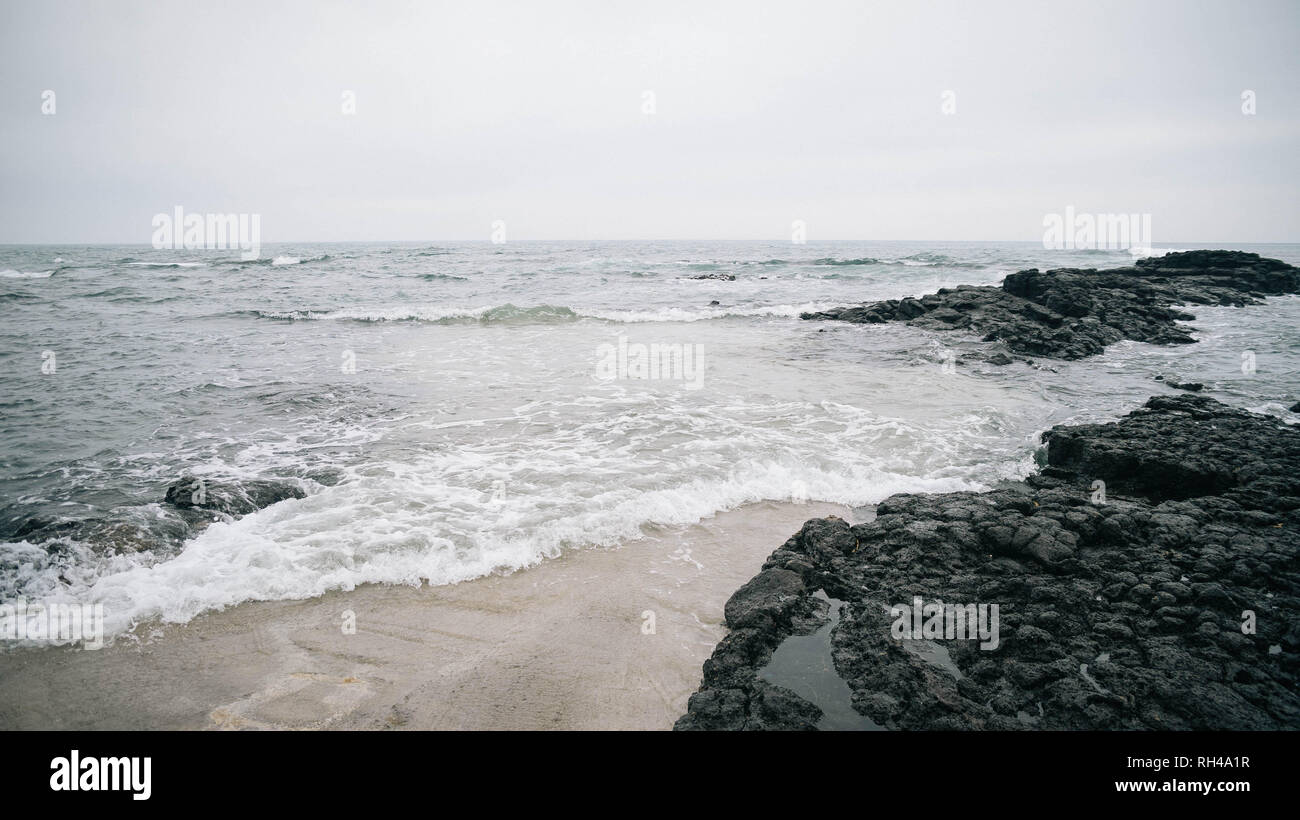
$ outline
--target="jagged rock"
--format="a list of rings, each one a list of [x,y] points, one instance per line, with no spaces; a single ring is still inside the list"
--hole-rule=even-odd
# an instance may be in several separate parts
[[[1209,398],[1196,396],[1157,396],[1116,423],[1053,428],[1043,435],[1050,468],[1090,480],[1104,480],[1109,490],[1155,500],[1221,495],[1252,509],[1288,510],[1300,505],[1300,452],[1296,443],[1300,431],[1273,418],[1231,408]]]
[[[771,625],[788,616],[789,611],[805,591],[802,578],[796,573],[786,570],[775,569],[761,573],[743,586],[726,603],[724,613],[728,626],[734,629],[754,625]]]

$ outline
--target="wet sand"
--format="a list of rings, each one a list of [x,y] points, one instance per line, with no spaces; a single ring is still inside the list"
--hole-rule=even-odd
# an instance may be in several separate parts
[[[763,502],[718,515],[695,526],[661,529],[618,548],[576,550],[527,570],[448,586],[418,588],[370,585],[305,601],[249,603],[199,617],[186,624],[138,628],[139,641],[121,638],[97,652],[68,647],[0,652],[0,729],[670,729],[699,683],[702,663],[725,633],[722,607],[729,596],[758,571],[764,559],[809,518],[833,514],[850,519],[850,510],[836,505]],[[355,613],[355,633],[344,633],[347,611]]]

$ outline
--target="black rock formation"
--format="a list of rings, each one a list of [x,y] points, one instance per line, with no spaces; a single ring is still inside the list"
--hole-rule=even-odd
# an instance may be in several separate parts
[[[1084,269],[1026,270],[1006,276],[1001,286],[960,286],[918,298],[906,298],[801,314],[803,319],[830,319],[861,323],[900,321],[929,329],[961,330],[981,334],[985,341],[1002,341],[1012,352],[1050,358],[1077,359],[1101,352],[1105,346],[1124,339],[1161,344],[1185,344],[1195,341],[1187,328],[1177,324],[1195,317],[1172,306],[1191,304],[1242,306],[1261,302],[1266,296],[1300,292],[1300,269],[1279,261],[1240,251],[1198,250],[1139,260],[1133,267],[1104,270]]]
[[[878,505],[875,520],[851,526],[839,518],[813,519],[768,558],[761,573],[734,594],[724,610],[730,632],[704,665],[703,680],[676,729],[813,729],[822,711],[790,690],[773,684],[763,670],[784,638],[809,633],[827,621],[819,590],[844,603],[831,635],[832,670],[850,687],[852,708],[881,727],[899,729],[1300,729],[1300,429],[1196,395],[1158,396],[1116,423],[1056,427],[1044,434],[1046,467],[1019,487],[985,492],[893,496]],[[999,606],[999,644],[984,651],[977,640],[913,640],[894,637],[891,606],[922,601]]]

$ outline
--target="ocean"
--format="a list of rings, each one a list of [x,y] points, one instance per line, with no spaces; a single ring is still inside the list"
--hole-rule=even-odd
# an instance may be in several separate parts
[[[4,246],[0,256],[0,601],[103,603],[109,634],[127,633],[247,602],[307,599],[365,584],[448,585],[494,574],[526,572],[569,551],[624,548],[668,527],[687,526],[762,502],[826,503],[864,509],[894,493],[986,489],[1032,472],[1041,433],[1056,423],[1111,420],[1168,388],[1155,375],[1205,383],[1205,393],[1227,403],[1300,421],[1286,409],[1300,399],[1300,298],[1289,295],[1247,308],[1192,307],[1198,344],[1170,348],[1122,341],[1093,359],[993,365],[963,356],[990,343],[898,324],[866,325],[800,320],[799,313],[966,284],[994,284],[1016,269],[1131,265],[1130,251],[1044,250],[1039,243],[981,242],[512,242],[268,244],[261,260],[242,262],[237,251],[160,251],[144,246]],[[225,487],[274,478],[293,482],[304,495],[203,524],[164,501],[168,487],[186,477]],[[1202,247],[1235,247],[1300,265],[1300,245],[1167,244],[1143,253]],[[766,549],[774,549],[791,533],[773,531]]]

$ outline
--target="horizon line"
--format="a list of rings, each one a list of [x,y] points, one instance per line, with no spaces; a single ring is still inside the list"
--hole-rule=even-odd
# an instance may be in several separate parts
[[[444,238],[391,239],[335,239],[331,240],[311,239],[263,240],[260,245],[313,244],[371,244],[437,242],[473,243],[504,245],[523,243],[562,242],[765,242],[780,244],[807,245],[822,243],[869,242],[885,242],[1006,243],[1042,245],[1041,240],[999,239],[873,239],[847,238],[809,239],[801,243],[792,243],[788,239],[712,237],[708,238],[547,238],[512,239],[502,242],[479,238]],[[195,251],[218,250],[240,250],[240,248],[153,248],[150,242],[92,241],[9,242],[0,240],[0,247],[53,246],[101,246],[144,247],[156,250],[186,250]],[[1284,240],[1164,240],[1147,245],[1129,246],[1155,248],[1167,244],[1228,244],[1243,245],[1300,244],[1300,239]],[[1127,250],[1130,248],[1072,248],[1059,250]]]

